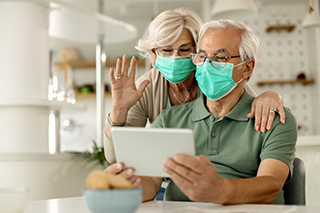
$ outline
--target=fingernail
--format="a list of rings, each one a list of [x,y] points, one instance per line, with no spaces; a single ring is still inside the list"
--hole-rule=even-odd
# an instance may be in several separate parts
[[[168,168],[165,166],[163,166],[162,169],[163,171],[167,172]]]
[[[119,171],[120,170],[123,168],[121,168],[121,164],[119,162],[116,167]]]
[[[141,179],[139,178],[137,178],[135,182],[136,183],[140,183]]]
[[[256,131],[259,131],[259,126],[258,125],[255,127]]]
[[[177,155],[175,155],[174,158],[175,161],[179,161],[179,156]]]
[[[170,166],[171,163],[170,160],[167,160],[165,164],[165,165]]]
[[[128,175],[131,176],[133,175],[133,172],[130,168],[127,172]]]

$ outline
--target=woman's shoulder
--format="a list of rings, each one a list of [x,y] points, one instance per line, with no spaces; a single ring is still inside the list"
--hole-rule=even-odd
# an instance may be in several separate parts
[[[154,68],[152,68],[140,77],[137,79],[136,83],[138,86],[145,80],[149,80],[151,85],[155,83],[153,82],[165,81],[164,77],[162,75],[158,69]]]

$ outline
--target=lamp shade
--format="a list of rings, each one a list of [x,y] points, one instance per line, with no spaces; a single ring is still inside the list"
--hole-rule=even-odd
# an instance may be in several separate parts
[[[250,11],[255,12],[257,11],[257,7],[254,1],[252,0],[215,0],[215,1],[212,8],[211,15],[215,16],[216,15],[229,12],[244,11]]]
[[[303,28],[316,27],[320,26],[320,19],[318,15],[311,6],[309,6],[309,10],[304,19],[302,23],[302,26]]]

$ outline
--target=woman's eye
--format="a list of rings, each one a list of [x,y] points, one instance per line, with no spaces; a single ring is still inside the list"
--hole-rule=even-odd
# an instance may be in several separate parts
[[[181,52],[190,52],[191,48],[185,48],[183,49],[178,50]]]
[[[162,51],[167,52],[172,52],[172,49],[162,49]]]

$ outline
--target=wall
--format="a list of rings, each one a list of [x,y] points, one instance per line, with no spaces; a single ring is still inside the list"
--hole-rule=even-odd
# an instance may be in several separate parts
[[[319,29],[311,29],[307,30],[302,28],[301,24],[308,7],[308,1],[300,1],[260,1],[259,13],[251,14],[243,14],[239,16],[220,17],[223,18],[229,18],[244,22],[250,26],[259,37],[261,42],[261,51],[252,77],[249,83],[258,95],[265,91],[272,90],[281,94],[284,100],[285,106],[289,107],[295,116],[300,127],[298,143],[296,155],[301,158],[305,162],[307,174],[307,205],[314,206],[320,206],[320,182],[319,177],[320,166],[319,155],[320,151],[319,104],[319,76],[320,66],[318,61],[319,57]],[[95,137],[95,110],[94,100],[78,100],[86,103],[89,109],[86,113],[76,114],[62,113],[62,120],[70,117],[74,118],[85,126],[83,135],[75,138],[62,136],[61,140],[63,145],[63,150],[74,149],[85,149],[91,138]],[[305,74],[307,78],[314,79],[315,83],[310,85],[292,84],[286,84],[258,86],[258,82],[265,80],[289,80],[296,79],[301,72]],[[267,34],[266,29],[271,25],[276,25],[278,24],[294,24],[295,28],[292,32],[282,31],[274,31]],[[78,71],[74,74],[80,79],[86,79],[86,77],[79,77],[89,74],[85,71]],[[106,112],[110,111],[111,100],[106,100]]]

